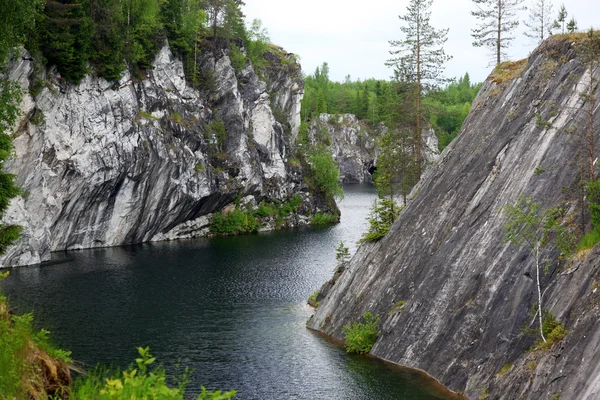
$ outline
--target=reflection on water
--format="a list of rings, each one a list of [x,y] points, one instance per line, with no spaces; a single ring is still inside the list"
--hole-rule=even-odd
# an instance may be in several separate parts
[[[3,286],[18,311],[33,310],[43,326],[49,327],[60,346],[73,350],[73,357],[88,366],[101,362],[126,366],[136,357],[136,346],[148,346],[170,374],[176,374],[178,361],[194,370],[190,389],[205,385],[211,388],[236,389],[240,399],[435,399],[448,398],[421,374],[398,368],[369,357],[347,355],[342,347],[306,329],[304,324],[313,311],[306,305],[306,298],[332,275],[335,263],[335,249],[342,239],[351,250],[366,228],[366,217],[375,196],[371,186],[346,187],[346,197],[341,204],[342,218],[340,225],[322,229],[307,229],[238,237],[168,242],[55,254],[50,265],[14,269]]]

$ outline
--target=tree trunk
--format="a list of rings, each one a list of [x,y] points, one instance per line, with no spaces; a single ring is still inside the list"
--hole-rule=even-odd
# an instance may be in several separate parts
[[[539,243],[535,246],[536,268],[537,281],[538,299],[538,310],[540,330],[541,337],[544,342],[546,342],[543,331],[543,317],[542,298],[540,280],[539,251],[540,253]]]
[[[594,164],[594,123],[593,114],[595,106],[595,99],[593,89],[593,63],[590,63],[590,79],[588,93],[588,97],[589,107],[588,111],[589,123],[588,131],[589,157],[589,173],[590,181],[595,181]]]
[[[502,7],[502,0],[498,0],[498,13],[497,34],[497,63],[496,65],[500,64],[501,60],[501,29]]]
[[[421,84],[421,40],[420,19],[417,25],[417,41],[416,45],[417,49],[417,58],[416,62],[417,66],[417,106],[416,137],[417,168],[417,182],[421,176],[421,109],[421,95],[422,91]]]

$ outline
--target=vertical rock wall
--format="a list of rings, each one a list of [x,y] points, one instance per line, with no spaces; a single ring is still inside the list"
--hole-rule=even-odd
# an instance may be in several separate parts
[[[309,214],[328,208],[325,204],[315,199],[304,182],[304,169],[286,162],[292,153],[299,124],[299,109],[303,91],[299,66],[269,76],[269,85],[259,78],[250,64],[240,71],[233,69],[225,47],[215,53],[206,50],[200,64],[201,74],[208,77],[200,89],[193,89],[186,83],[182,64],[165,46],[156,57],[153,68],[142,81],[126,74],[117,84],[89,75],[78,85],[69,84],[53,71],[46,74],[41,92],[34,97],[26,94],[22,104],[23,114],[14,138],[15,156],[5,167],[17,176],[17,183],[23,190],[23,196],[13,200],[4,221],[23,226],[22,238],[2,259],[2,266],[31,264],[49,259],[51,251],[107,246],[207,235],[210,215],[239,198],[254,204],[261,200],[282,201],[297,193],[303,196],[302,211],[295,224],[307,223]],[[11,64],[11,78],[19,81],[25,92],[34,78],[32,64],[24,57]],[[285,116],[284,121],[276,121],[272,104],[277,104],[279,113]],[[279,55],[268,53],[276,62]]]

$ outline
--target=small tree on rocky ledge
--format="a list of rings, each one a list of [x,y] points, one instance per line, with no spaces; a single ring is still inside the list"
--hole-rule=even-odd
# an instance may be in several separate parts
[[[540,280],[540,271],[543,262],[542,255],[542,249],[549,245],[551,238],[554,238],[555,246],[563,256],[568,256],[573,248],[573,240],[571,234],[559,224],[558,220],[561,215],[561,209],[553,208],[542,211],[539,204],[534,201],[532,197],[520,195],[516,204],[503,206],[502,211],[508,216],[508,221],[505,227],[505,242],[510,242],[524,248],[534,258],[536,273],[538,300],[537,314],[539,318],[539,327],[542,340],[546,342],[543,330],[542,294]]]

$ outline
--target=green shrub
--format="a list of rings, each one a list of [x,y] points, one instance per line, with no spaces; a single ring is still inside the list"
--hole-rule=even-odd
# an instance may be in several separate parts
[[[312,217],[311,221],[311,225],[319,226],[324,225],[329,225],[338,222],[338,216],[335,215],[318,212]]]
[[[184,371],[183,376],[179,378],[179,385],[175,387],[168,387],[165,370],[159,367],[151,368],[156,359],[150,355],[149,348],[138,348],[140,357],[136,359],[136,365],[130,367],[125,371],[106,369],[100,366],[86,376],[77,381],[69,398],[73,400],[86,400],[90,399],[103,400],[157,399],[165,400],[169,399],[184,400],[185,390],[189,376],[189,370]],[[202,387],[202,393],[195,399],[200,400],[223,400],[230,399],[237,395],[235,391],[222,393],[221,391],[211,392]]]
[[[542,330],[547,341],[545,342],[541,340],[536,341],[535,345],[535,349],[544,350],[549,350],[553,345],[561,340],[565,337],[568,332],[565,328],[561,323],[557,321],[553,314],[549,310],[543,309],[543,319]]]
[[[347,352],[352,353],[364,354],[369,353],[379,335],[379,332],[377,326],[380,320],[380,315],[374,315],[367,311],[363,316],[364,323],[354,322],[343,327],[343,332],[345,339],[346,348]]]
[[[403,207],[397,205],[393,200],[379,198],[373,205],[368,219],[369,225],[369,231],[363,235],[360,242],[369,241],[373,242],[379,240],[385,236],[390,229],[392,224],[398,216]]]
[[[594,229],[584,234],[579,243],[577,247],[577,251],[579,251],[593,248],[596,244],[600,242],[600,229]]]
[[[314,307],[314,308],[318,308],[319,304],[319,303],[317,300],[317,298],[319,294],[319,290],[314,291],[309,297],[308,302],[308,304]]]
[[[254,212],[241,210],[236,208],[226,214],[216,213],[211,220],[210,232],[214,234],[231,235],[246,234],[256,232],[258,229],[258,224],[253,214]]]
[[[232,65],[236,72],[240,72],[246,65],[246,58],[244,54],[237,45],[232,43],[231,46],[229,56]]]
[[[310,164],[310,171],[311,177],[319,190],[326,196],[332,196],[341,199],[343,198],[343,190],[338,183],[339,179],[339,171],[337,165],[328,149],[324,146],[317,146],[311,150],[308,157],[308,161]]]

